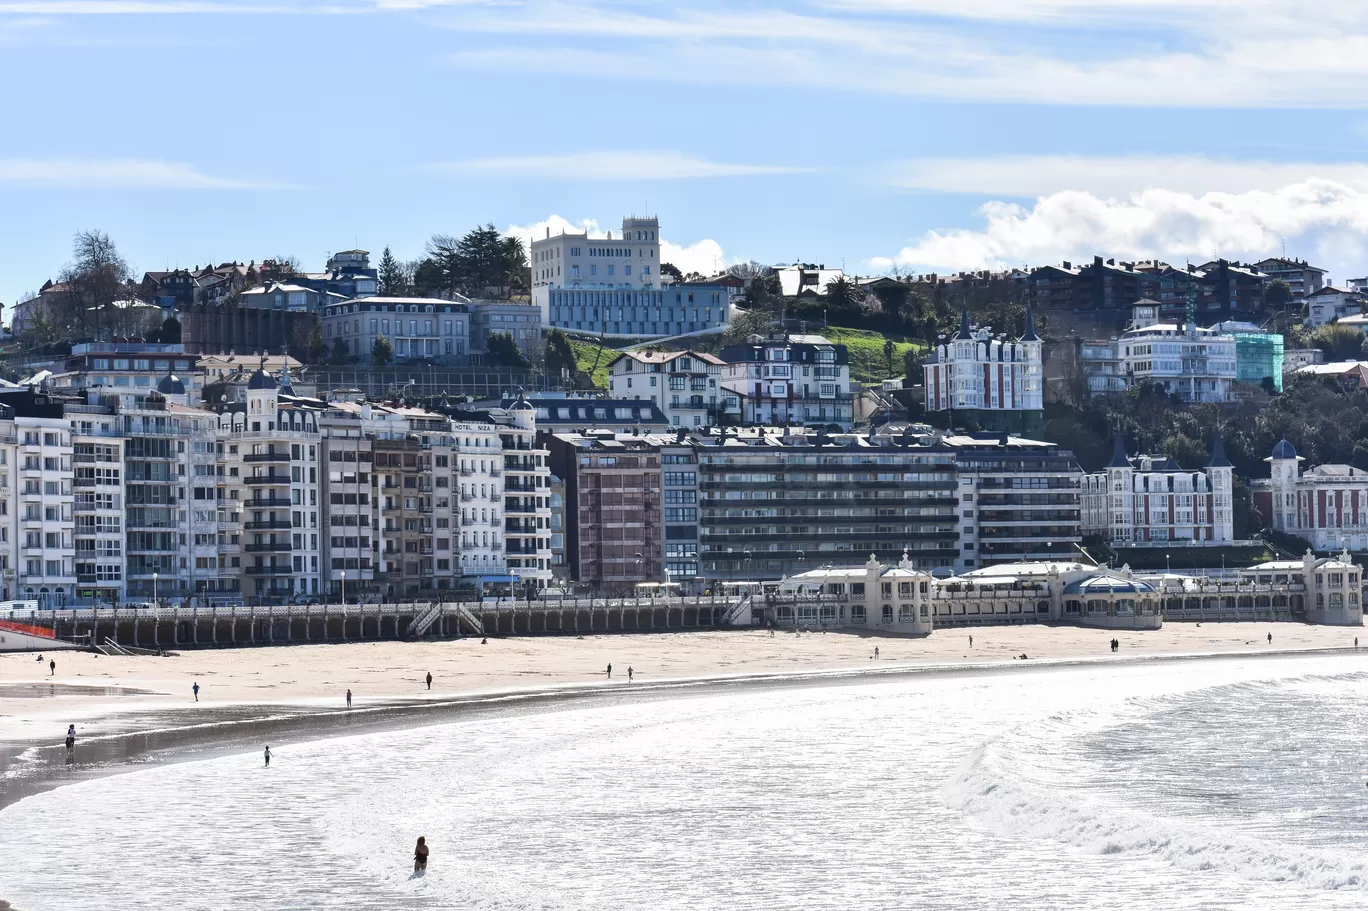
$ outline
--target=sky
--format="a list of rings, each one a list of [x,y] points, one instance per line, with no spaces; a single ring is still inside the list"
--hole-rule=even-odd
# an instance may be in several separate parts
[[[416,258],[432,233],[459,234],[485,222],[524,237],[569,226],[616,231],[623,215],[658,214],[667,257],[686,271],[710,272],[736,261],[817,262],[862,274],[996,268],[1102,256],[1202,262],[1216,255],[1248,260],[1281,253],[1311,259],[1339,282],[1368,272],[1368,3],[1309,4],[1287,0],[840,0],[820,2],[593,0],[0,0],[0,299],[8,307],[61,270],[77,230],[105,230],[137,271],[294,255],[306,269],[321,269],[328,252],[356,247]]]

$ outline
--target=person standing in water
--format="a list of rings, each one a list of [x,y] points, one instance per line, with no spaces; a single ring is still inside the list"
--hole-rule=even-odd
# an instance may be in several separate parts
[[[264,767],[269,767],[271,761],[272,755],[269,745],[266,745],[264,752]]]
[[[421,836],[417,839],[414,855],[414,870],[415,874],[420,874],[425,873],[429,854],[429,849],[425,842],[425,837]]]
[[[346,705],[349,710],[352,706],[352,691],[349,689],[347,689],[346,694]]]
[[[66,733],[65,742],[66,749],[70,754],[74,749],[76,734],[74,724],[70,724]]]

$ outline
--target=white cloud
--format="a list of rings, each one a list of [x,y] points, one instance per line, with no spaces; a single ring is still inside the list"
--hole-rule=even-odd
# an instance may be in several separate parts
[[[782,166],[739,164],[710,161],[676,152],[662,151],[593,151],[558,155],[519,156],[479,159],[437,165],[441,170],[461,174],[510,177],[610,181],[691,179],[791,173],[805,169]]]
[[[237,189],[272,188],[278,185],[242,181],[210,176],[185,163],[139,159],[0,159],[0,188],[117,189]]]
[[[705,275],[711,275],[730,264],[719,243],[711,239],[703,239],[690,244],[677,244],[662,238],[660,248],[661,263],[674,263],[683,273],[696,272]],[[588,233],[590,238],[598,239],[606,237],[606,233],[595,219],[585,219],[575,222],[558,215],[553,215],[546,219],[529,225],[512,225],[505,229],[504,234],[521,238],[526,246],[533,240],[546,237],[548,232],[553,236],[560,233]]]
[[[950,271],[1011,267],[1091,257],[1095,253],[1128,259],[1158,257],[1174,263],[1187,258],[1199,263],[1217,255],[1248,260],[1278,253],[1285,242],[1289,251],[1330,257],[1322,263],[1338,275],[1345,269],[1362,270],[1364,264],[1341,258],[1368,240],[1368,189],[1315,178],[1274,189],[1254,189],[1239,193],[1211,192],[1199,195],[1166,189],[1145,189],[1123,198],[1103,198],[1090,192],[1067,190],[1040,197],[1031,208],[996,200],[979,208],[986,222],[982,228],[932,231],[892,256],[871,259],[873,268],[886,269],[894,265],[927,271]]]
[[[980,158],[925,158],[908,161],[891,168],[885,180],[892,185],[913,189],[1001,196],[1036,197],[1075,189],[1106,197],[1116,197],[1155,187],[1197,194],[1212,192],[1240,193],[1251,190],[1273,190],[1310,179],[1324,179],[1355,186],[1368,187],[1368,163],[1312,163],[1228,160],[1199,156],[1154,156],[1142,155],[1090,157],[1071,155],[1007,156]]]

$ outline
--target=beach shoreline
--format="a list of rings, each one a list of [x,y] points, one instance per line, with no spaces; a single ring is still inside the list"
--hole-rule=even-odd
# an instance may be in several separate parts
[[[1165,626],[1164,630],[1120,633],[1071,627],[1027,626],[945,631],[923,640],[839,632],[794,634],[750,631],[505,639],[286,646],[187,652],[174,657],[113,658],[90,654],[61,654],[57,676],[43,677],[33,655],[0,655],[0,809],[39,791],[152,763],[175,762],[260,749],[264,743],[286,743],[473,719],[499,713],[539,711],[675,698],[725,689],[852,684],[923,674],[971,676],[1116,662],[1265,658],[1354,653],[1357,630],[1270,623]],[[61,741],[67,723],[77,723],[77,749],[69,756]],[[356,690],[355,707],[349,710],[341,696],[348,687]],[[604,656],[616,666],[612,680],[597,659]],[[199,702],[187,691],[193,681],[203,684]],[[432,668],[435,687],[427,689],[425,668]],[[1109,652],[1111,637],[1121,640],[1118,653]]]

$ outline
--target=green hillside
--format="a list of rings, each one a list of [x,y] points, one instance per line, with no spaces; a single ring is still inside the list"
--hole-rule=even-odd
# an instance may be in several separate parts
[[[606,390],[608,385],[608,366],[617,356],[619,352],[611,348],[602,347],[596,342],[571,337],[569,341],[575,353],[579,369],[590,372],[593,383],[597,386]]]
[[[893,337],[895,346],[891,374],[888,369],[887,359],[884,352],[885,336],[872,331],[830,326],[816,331],[832,341],[846,345],[849,353],[852,380],[869,383],[904,374],[904,356],[908,350],[925,348],[924,343],[901,341]]]

